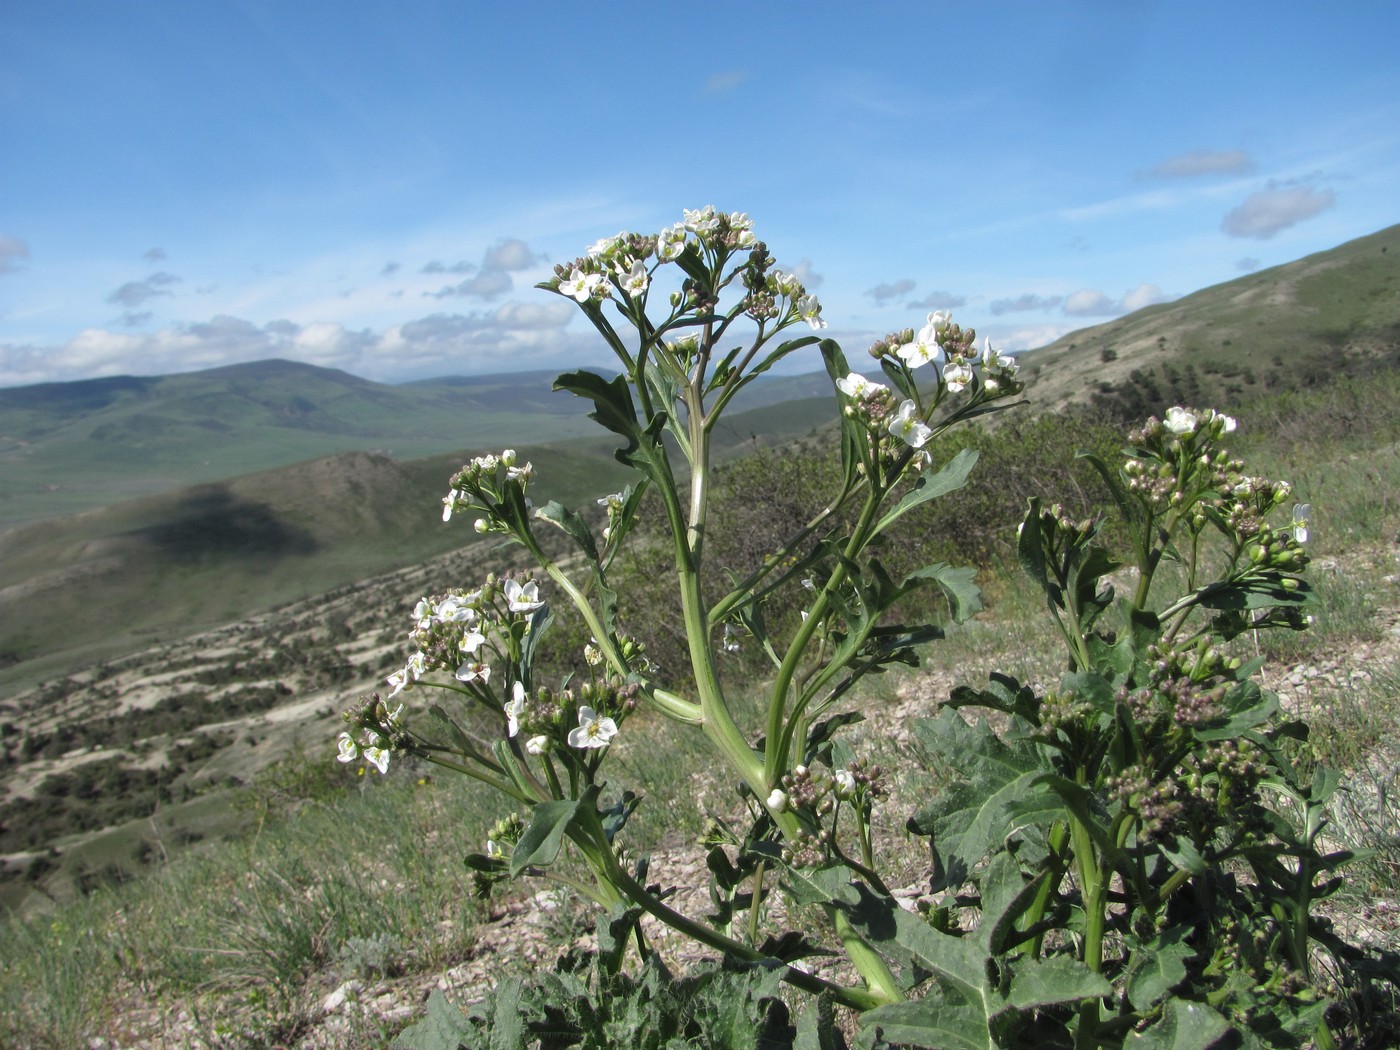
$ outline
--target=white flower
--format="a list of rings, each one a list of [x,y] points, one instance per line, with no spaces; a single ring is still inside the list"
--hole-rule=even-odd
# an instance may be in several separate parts
[[[687,232],[683,224],[677,223],[661,231],[658,236],[657,254],[659,259],[664,262],[672,261],[680,256],[684,251],[686,244]]]
[[[442,501],[444,506],[442,514],[442,521],[449,522],[456,507],[457,501],[465,496],[460,490],[452,489],[449,493]]]
[[[786,297],[793,297],[803,292],[803,286],[795,275],[774,269],[767,276],[766,284],[771,292]]]
[[[590,643],[585,645],[583,653],[586,663],[590,666],[594,667],[601,666],[604,661],[602,653],[594,644]]]
[[[590,749],[606,747],[618,731],[616,724],[613,719],[606,717],[599,717],[593,708],[585,705],[580,707],[578,712],[579,726],[571,731],[568,736],[569,746],[582,749]]]
[[[605,507],[611,510],[621,510],[624,504],[624,495],[621,491],[597,499],[596,502],[599,506]]]
[[[962,391],[973,379],[973,373],[971,367],[961,361],[956,361],[947,365],[944,370],[943,379],[949,391],[955,393]]]
[[[426,598],[422,598],[416,603],[413,615],[418,629],[425,630],[431,626],[435,611],[432,603]]]
[[[534,470],[531,462],[527,462],[522,466],[511,466],[507,468],[506,476],[508,480],[518,480],[524,482],[528,482],[533,476]]]
[[[457,680],[465,682],[479,681],[485,684],[490,680],[490,667],[483,662],[475,661],[464,661],[453,675]]]
[[[849,799],[856,793],[856,783],[854,774],[848,770],[839,770],[834,773],[835,791],[838,798]]]
[[[808,294],[800,297],[795,304],[798,315],[814,330],[819,330],[827,327],[827,322],[820,317],[821,305],[816,296]]]
[[[645,293],[649,284],[649,276],[642,260],[636,260],[622,278],[621,283],[623,291],[631,298],[636,298]]]
[[[1180,406],[1174,406],[1167,411],[1164,423],[1168,430],[1176,434],[1183,434],[1192,432],[1198,424],[1197,416]]]
[[[1222,433],[1227,434],[1234,432],[1237,429],[1238,423],[1236,419],[1224,413],[1216,413],[1216,420],[1221,423]]]
[[[770,810],[776,813],[781,813],[786,809],[788,800],[785,792],[776,787],[767,798],[767,805]]]
[[[468,629],[459,643],[460,650],[470,655],[475,655],[479,650],[485,641],[485,636],[481,633],[473,629]]]
[[[538,755],[543,754],[549,750],[550,746],[550,741],[548,736],[544,735],[538,735],[530,738],[526,743],[525,748],[529,754]]]
[[[695,210],[683,209],[683,223],[685,227],[697,233],[707,232],[717,227],[719,223],[719,217],[713,205],[708,205],[703,208]]]
[[[585,303],[594,298],[605,298],[609,293],[609,289],[601,274],[595,273],[586,274],[576,268],[571,271],[570,277],[560,283],[560,292],[573,298],[580,303]]]
[[[914,401],[907,399],[901,403],[898,411],[888,424],[888,429],[891,434],[905,443],[916,449],[922,447],[932,435],[932,430],[917,416]]]
[[[538,598],[538,584],[534,581],[530,581],[523,585],[516,580],[510,579],[504,583],[504,594],[507,599],[509,610],[513,612],[528,612],[540,608],[544,603]]]
[[[601,238],[587,249],[586,254],[591,257],[605,256],[612,253],[626,241],[627,237],[626,231],[621,231],[615,236]]]
[[[984,350],[982,358],[983,368],[995,370],[1013,376],[1019,367],[1014,357],[997,352],[993,347],[988,336],[984,341]]]
[[[1297,543],[1302,544],[1308,542],[1311,509],[1310,504],[1296,503],[1293,508],[1293,514],[1292,525],[1293,537]]]
[[[731,625],[725,624],[722,643],[723,652],[731,653],[738,653],[742,647]]]
[[[497,859],[504,858],[505,854],[501,844],[489,838],[486,845],[486,853],[488,857]]]
[[[887,388],[882,384],[876,383],[857,373],[852,372],[845,378],[836,382],[837,388],[844,394],[852,399],[859,400],[865,399],[873,395],[886,392]]]
[[[392,699],[407,687],[409,683],[409,675],[407,669],[403,669],[398,671],[386,678],[386,683],[392,688],[388,698]]]
[[[353,762],[360,757],[360,748],[348,732],[342,732],[337,739],[338,753],[337,760],[343,763]]]
[[[389,763],[390,753],[387,749],[376,746],[363,748],[363,757],[382,774],[386,774]]]
[[[918,339],[929,342],[937,342],[937,329],[947,325],[951,322],[951,313],[947,311],[934,311],[927,315],[926,324],[919,330]]]
[[[941,353],[940,348],[932,336],[931,330],[926,328],[919,333],[914,341],[900,346],[895,352],[911,369],[927,363],[935,362]]]
[[[526,699],[526,692],[522,682],[516,681],[513,687],[513,693],[511,701],[504,705],[504,709],[508,722],[508,736],[515,737],[519,731],[519,720],[525,709]]]

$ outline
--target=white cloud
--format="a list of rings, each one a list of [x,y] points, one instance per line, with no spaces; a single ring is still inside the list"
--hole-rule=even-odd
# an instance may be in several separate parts
[[[14,272],[19,269],[23,260],[28,260],[30,253],[28,245],[24,240],[0,234],[0,274]]]
[[[1066,297],[1063,304],[1063,313],[1073,316],[1102,316],[1115,314],[1120,311],[1120,305],[1099,290],[1089,289],[1082,289]]]
[[[576,312],[571,303],[507,303],[493,310],[463,314],[434,314],[382,330],[348,328],[336,321],[300,324],[284,319],[261,325],[233,316],[216,316],[205,322],[172,326],[148,333],[115,332],[99,328],[86,329],[64,345],[44,347],[0,344],[0,385],[8,386],[124,374],[166,374],[272,358],[286,358],[390,381],[443,374],[575,365],[597,357],[597,339],[570,331],[568,325]]]
[[[1268,239],[1280,231],[1312,217],[1333,206],[1336,197],[1331,189],[1316,190],[1303,186],[1278,186],[1271,182],[1269,188],[1253,193],[1223,218],[1221,228],[1228,236]]]
[[[1248,154],[1241,150],[1212,150],[1198,149],[1160,162],[1143,173],[1142,177],[1171,179],[1226,174],[1244,174],[1253,170],[1254,164]]]
[[[824,277],[813,270],[813,265],[810,259],[802,258],[792,268],[791,272],[809,291],[814,290],[823,283]]]
[[[1136,288],[1126,293],[1120,302],[1121,310],[1128,313],[1168,300],[1159,286],[1149,283],[1142,283]]]
[[[531,251],[525,242],[516,238],[506,238],[491,247],[485,254],[482,266],[483,271],[495,270],[506,271],[518,271],[526,269],[541,261],[542,257]]]

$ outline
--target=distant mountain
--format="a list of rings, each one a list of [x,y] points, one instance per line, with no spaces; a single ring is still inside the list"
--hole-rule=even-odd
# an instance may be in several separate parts
[[[553,371],[445,378],[395,385],[376,383],[339,371],[279,359],[157,377],[118,377],[0,389],[0,527],[86,510],[132,497],[263,470],[345,451],[380,451],[403,460],[461,448],[497,448],[596,435],[585,401],[552,389]],[[831,392],[825,375],[759,378],[735,402],[736,411]]]
[[[1105,324],[1072,332],[1046,347],[1019,356],[1035,411],[1055,410],[1069,404],[1094,404],[1126,419],[1138,419],[1178,402],[1226,409],[1263,392],[1312,386],[1342,373],[1351,375],[1400,366],[1400,229],[1398,225],[1319,253],[1202,290],[1169,303],[1151,306]]]

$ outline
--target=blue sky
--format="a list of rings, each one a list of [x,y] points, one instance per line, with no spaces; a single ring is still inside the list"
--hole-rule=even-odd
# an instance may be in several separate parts
[[[1400,223],[1400,5],[1389,3],[799,3],[611,4],[128,0],[118,3],[6,0],[0,21],[0,385],[178,371],[280,356],[383,380],[571,366],[605,360],[575,311],[532,285],[599,237],[625,229],[654,232],[702,204],[749,212],[780,266],[801,272],[848,352],[943,307],[1009,350],[1039,346],[1066,332]]]

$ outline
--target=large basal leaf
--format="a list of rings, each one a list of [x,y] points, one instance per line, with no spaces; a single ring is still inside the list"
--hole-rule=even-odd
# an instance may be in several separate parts
[[[1130,1033],[1123,1043],[1125,1050],[1209,1050],[1230,1028],[1222,1016],[1203,1004],[1186,1000],[1174,999],[1167,1004],[1161,1019],[1143,1031]]]
[[[1126,992],[1133,1007],[1140,1012],[1146,1012],[1187,976],[1186,961],[1196,953],[1184,940],[1190,930],[1185,927],[1174,927],[1159,934],[1150,940],[1133,945],[1127,973]]]
[[[462,1046],[473,1047],[481,1045],[476,1038],[478,1033],[476,1028],[461,1011],[449,1002],[441,990],[435,988],[427,1002],[427,1013],[424,1019],[404,1030],[391,1045],[391,1050],[458,1050]],[[498,991],[504,991],[498,984]]]
[[[1053,805],[1053,796],[1041,782],[1047,771],[1035,744],[1024,739],[1008,744],[982,721],[970,726],[953,710],[944,710],[937,718],[916,721],[915,736],[933,754],[946,761],[963,774],[963,779],[912,818],[909,825],[920,834],[932,835],[935,848],[954,876],[972,870],[986,854],[999,850],[1024,821],[1022,810],[1029,805],[1044,809]]]

